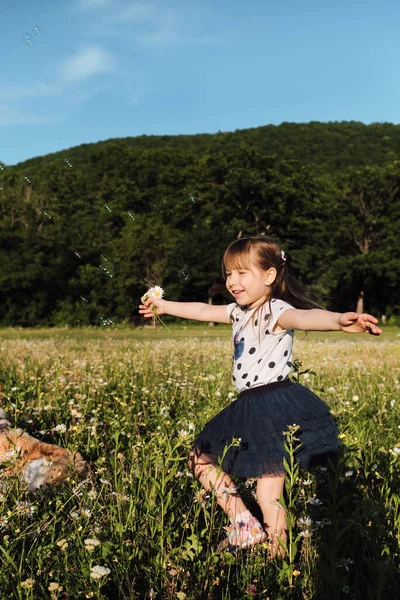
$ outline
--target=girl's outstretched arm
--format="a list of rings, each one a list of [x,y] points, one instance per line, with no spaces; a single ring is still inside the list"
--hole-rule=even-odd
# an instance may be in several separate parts
[[[151,309],[151,305],[155,306],[159,315],[166,314],[182,318],[187,319],[209,322],[229,323],[231,322],[227,313],[225,305],[210,305],[205,303],[193,302],[178,302],[168,301],[158,298],[149,298],[144,303],[139,306],[139,313],[146,318],[154,317]]]
[[[374,317],[366,313],[360,314],[354,312],[340,313],[336,313],[319,309],[302,310],[298,309],[287,309],[281,316],[278,321],[278,328],[289,330],[322,331],[344,331],[350,333],[368,333],[374,335],[380,335],[383,331],[377,326],[378,320]]]

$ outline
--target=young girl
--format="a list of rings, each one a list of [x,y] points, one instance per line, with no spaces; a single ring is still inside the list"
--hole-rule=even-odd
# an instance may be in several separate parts
[[[300,287],[287,272],[286,258],[276,243],[266,238],[256,236],[237,239],[226,250],[223,257],[223,270],[227,288],[235,300],[227,306],[216,306],[200,303],[182,303],[149,297],[138,311],[145,317],[152,317],[151,304],[156,307],[158,314],[167,314],[183,318],[232,324],[234,346],[233,365],[233,380],[239,393],[238,398],[209,421],[195,441],[189,457],[194,474],[206,490],[212,490],[216,495],[217,501],[231,520],[227,538],[219,547],[234,551],[268,540],[271,554],[284,554],[278,539],[286,540],[286,514],[279,501],[284,489],[285,471],[283,462],[285,438],[283,432],[294,423],[300,427],[296,435],[302,444],[296,452],[298,462],[307,470],[336,454],[338,447],[337,428],[327,406],[307,388],[289,381],[294,330],[344,331],[350,333],[380,334],[376,319],[370,315],[351,312],[340,314],[321,309],[302,294]],[[236,490],[230,474],[245,478],[257,478],[256,496],[263,515],[263,526],[248,510]]]

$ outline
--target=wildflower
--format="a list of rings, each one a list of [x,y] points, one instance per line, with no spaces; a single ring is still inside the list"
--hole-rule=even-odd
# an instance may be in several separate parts
[[[400,454],[400,447],[394,447],[392,450],[392,452],[396,454]]]
[[[299,535],[305,539],[309,538],[311,537],[311,533],[308,529],[304,529],[306,530],[300,532]]]
[[[353,395],[352,400],[355,402],[357,402],[359,399],[358,395]]]
[[[337,563],[338,567],[344,567],[348,572],[349,570],[349,566],[351,566],[354,562],[354,561],[348,558],[343,558],[345,559],[340,559]]]
[[[159,286],[153,286],[141,297],[141,301],[144,302],[149,298],[162,298],[164,295],[164,289]]]
[[[307,528],[307,529],[311,527],[313,522],[311,518],[309,517],[300,517],[297,522],[298,526],[301,527]]]
[[[90,574],[93,579],[98,580],[106,576],[111,572],[109,568],[98,565],[96,565],[91,568],[91,572]]]
[[[100,545],[100,541],[94,538],[89,538],[84,540],[85,549],[90,552],[94,550],[94,548]]]
[[[32,589],[35,583],[35,580],[31,578],[29,578],[24,581],[20,583],[20,587],[24,589],[28,590]]]
[[[396,402],[396,400],[392,399],[390,402],[390,406],[393,408],[395,406]]]
[[[67,429],[66,425],[62,423],[58,425],[53,428],[52,429],[53,432],[65,433]]]
[[[7,525],[8,521],[7,517],[3,516],[0,516],[0,530],[3,526],[4,527]]]
[[[349,471],[345,472],[345,476],[347,477],[351,477],[353,474],[353,470],[350,469]]]
[[[309,503],[316,506],[324,504],[322,502],[322,501],[315,496],[314,495],[311,499],[310,497]]]
[[[59,592],[63,591],[63,587],[61,586],[56,582],[50,582],[48,589],[51,592]]]
[[[66,539],[62,539],[57,542],[57,546],[63,551],[67,549],[68,547],[68,541]]]
[[[301,573],[300,571],[296,570],[293,571],[293,576],[296,577],[300,575]]]
[[[26,501],[26,502],[20,501],[22,502],[17,502],[17,506],[20,511],[25,513],[28,517],[32,517],[36,509],[32,504]]]
[[[257,588],[255,584],[250,584],[246,587],[245,591],[247,594],[251,596],[255,596],[257,591]]]
[[[281,504],[278,499],[275,499],[270,501],[270,504],[273,504],[277,511],[278,511],[284,508]]]

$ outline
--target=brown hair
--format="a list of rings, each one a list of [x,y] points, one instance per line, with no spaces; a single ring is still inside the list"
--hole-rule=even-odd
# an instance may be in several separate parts
[[[237,239],[228,246],[224,253],[222,261],[222,269],[224,280],[226,276],[227,267],[232,268],[247,268],[253,266],[262,271],[266,271],[272,267],[276,269],[277,274],[275,279],[271,286],[271,292],[270,296],[266,298],[265,302],[269,301],[273,298],[282,299],[296,308],[302,309],[323,308],[307,297],[302,287],[288,272],[286,262],[282,257],[281,249],[275,242],[268,238],[261,236],[252,236]]]

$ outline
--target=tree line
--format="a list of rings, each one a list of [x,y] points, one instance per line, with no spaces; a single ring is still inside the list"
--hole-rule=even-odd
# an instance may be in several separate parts
[[[399,314],[400,239],[397,231],[400,213],[400,165],[390,154],[378,164],[348,164],[341,170],[330,170],[331,158],[324,158],[322,149],[314,163],[266,152],[263,146],[222,145],[219,149],[207,148],[201,151],[160,140],[157,147],[146,147],[123,140],[110,140],[31,160],[13,167],[3,166],[0,176],[0,324],[4,326],[115,324],[138,322],[137,309],[141,297],[150,285],[162,285],[168,299],[228,302],[228,294],[212,292],[222,280],[220,262],[224,248],[239,235],[256,234],[268,235],[280,243],[286,252],[288,269],[320,304],[334,310],[364,309],[394,320]],[[360,141],[354,133],[353,147],[358,147]],[[338,164],[345,159],[337,154]]]

